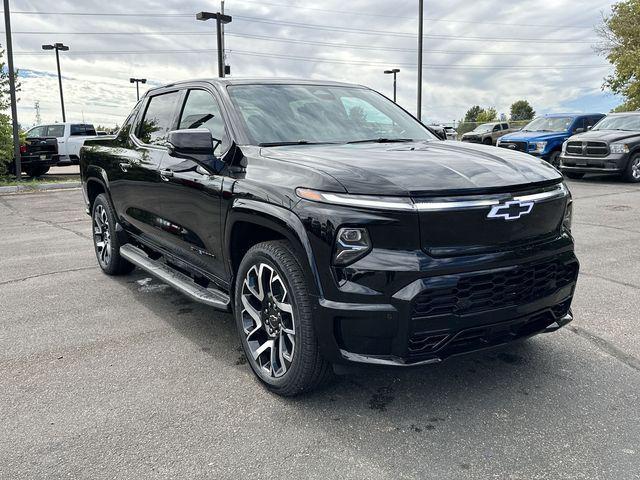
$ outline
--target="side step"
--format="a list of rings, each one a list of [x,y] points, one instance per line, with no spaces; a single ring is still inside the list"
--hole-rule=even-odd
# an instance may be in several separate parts
[[[127,260],[151,274],[155,276],[162,281],[180,291],[195,301],[220,309],[225,310],[229,308],[230,301],[229,296],[218,290],[203,287],[194,282],[190,277],[161,262],[152,259],[142,250],[130,244],[126,244],[120,247],[120,255]]]

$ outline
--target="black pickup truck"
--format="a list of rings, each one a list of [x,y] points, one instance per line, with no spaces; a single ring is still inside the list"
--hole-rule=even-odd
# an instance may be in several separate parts
[[[402,367],[437,363],[451,356],[496,346],[543,332],[552,332],[572,320],[570,308],[579,269],[571,233],[571,198],[560,173],[550,165],[522,153],[480,145],[440,141],[420,122],[381,94],[359,85],[312,81],[219,79],[178,83],[150,90],[133,110],[116,137],[86,141],[79,159],[88,214],[92,216],[95,250],[99,264],[106,274],[127,274],[137,265],[199,302],[233,313],[244,352],[257,378],[280,395],[294,395],[317,386],[333,374],[332,365],[351,362]]]
[[[48,133],[46,125],[32,129],[28,132],[24,143],[20,148],[21,169],[28,177],[37,177],[43,175],[49,171],[50,167],[58,164],[58,146],[55,132]],[[11,166],[15,169],[15,165]]]

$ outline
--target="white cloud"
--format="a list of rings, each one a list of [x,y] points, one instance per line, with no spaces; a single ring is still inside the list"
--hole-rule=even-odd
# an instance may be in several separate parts
[[[428,120],[450,121],[461,117],[470,105],[494,106],[503,113],[515,99],[527,98],[538,112],[565,110],[583,97],[586,111],[596,98],[606,98],[600,92],[603,77],[607,74],[606,62],[592,51],[591,42],[596,40],[593,27],[610,8],[611,1],[525,0],[508,2],[492,0],[425,3],[425,63],[441,68],[424,67],[424,117]],[[135,86],[128,83],[131,76],[144,77],[158,84],[190,78],[216,75],[214,23],[195,21],[195,12],[214,9],[216,3],[193,0],[150,0],[101,2],[94,0],[75,1],[13,0],[13,11],[121,13],[186,13],[185,17],[117,16],[12,15],[15,51],[38,53],[42,44],[62,41],[72,49],[61,54],[67,118],[105,124],[121,123],[135,102]],[[226,47],[234,76],[276,76],[333,79],[365,84],[391,96],[391,78],[381,73],[387,67],[400,66],[398,102],[415,112],[417,1],[407,0],[390,2],[386,0],[300,1],[294,5],[308,8],[285,8],[274,5],[289,4],[291,0],[240,1],[226,0],[227,12],[235,16],[233,23],[227,27]],[[19,116],[25,126],[35,121],[34,101],[39,100],[43,121],[61,120],[56,75],[33,75],[23,78]],[[36,55],[16,54],[16,67],[35,72],[55,73],[54,52]],[[151,50],[211,50],[197,53],[83,54],[79,52],[147,51]],[[208,35],[100,35],[109,32],[200,32]],[[300,28],[292,23],[332,26],[341,31]],[[357,33],[346,29],[391,32],[385,35]],[[499,38],[532,39],[513,43],[500,42]],[[50,35],[21,34],[16,32],[57,32]],[[252,17],[281,24],[248,21],[245,17]],[[583,69],[564,69],[568,65],[591,65]],[[336,61],[345,63],[315,63],[304,59]],[[345,44],[345,48],[304,42]],[[326,10],[361,12],[361,16]],[[299,43],[273,41],[268,38],[292,40]],[[472,41],[468,37],[480,37],[488,40]],[[536,70],[512,67],[544,67]],[[543,40],[555,40],[555,43],[538,43]]]

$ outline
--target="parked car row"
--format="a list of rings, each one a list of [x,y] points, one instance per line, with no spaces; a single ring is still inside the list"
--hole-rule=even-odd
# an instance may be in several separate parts
[[[640,182],[640,112],[630,112],[605,115],[600,113],[576,114],[550,114],[537,117],[521,129],[513,129],[505,122],[497,122],[481,124],[472,131],[461,136],[463,142],[479,143],[522,152],[541,158],[560,170],[569,178],[581,178],[587,173],[616,174],[631,182]]]

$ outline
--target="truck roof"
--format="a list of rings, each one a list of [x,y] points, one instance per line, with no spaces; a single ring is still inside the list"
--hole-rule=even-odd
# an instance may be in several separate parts
[[[567,116],[571,117],[588,116],[594,116],[603,115],[602,113],[598,112],[595,112],[591,113],[557,113],[545,114],[541,117],[550,118],[567,117]]]
[[[254,77],[240,78],[234,77],[232,78],[227,77],[223,78],[206,78],[186,80],[172,83],[153,88],[148,90],[150,92],[171,86],[187,84],[195,82],[205,82],[218,85],[237,85],[260,84],[264,85],[283,84],[321,85],[332,86],[357,87],[363,87],[363,85],[341,82],[325,80],[304,79],[292,78],[262,78]]]

